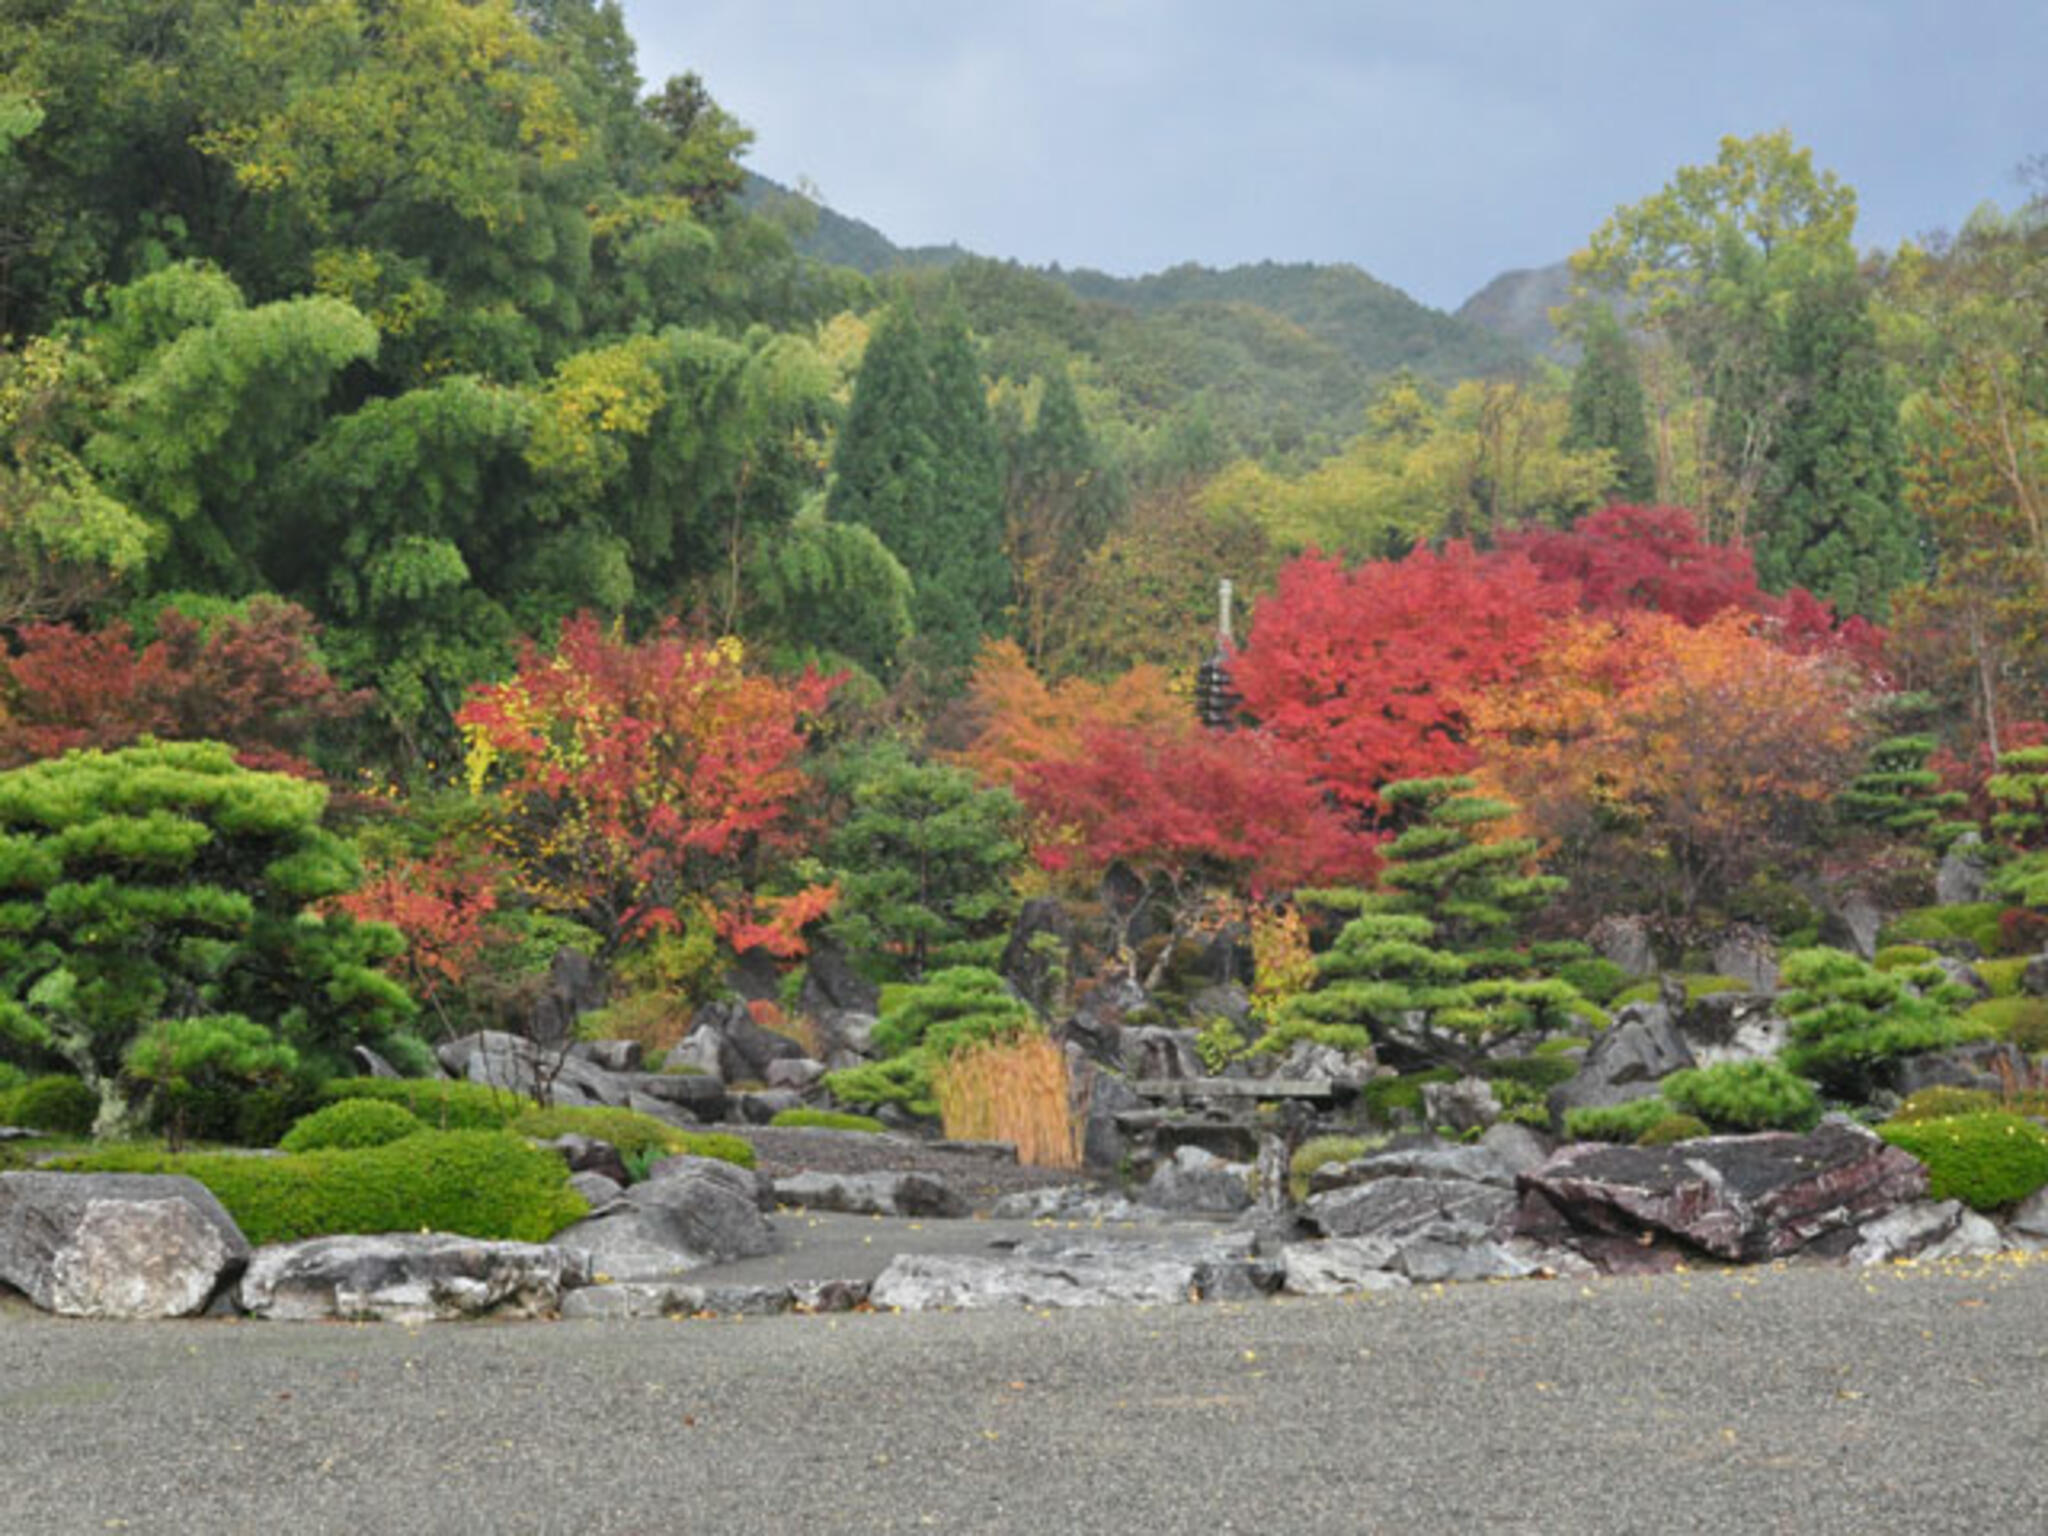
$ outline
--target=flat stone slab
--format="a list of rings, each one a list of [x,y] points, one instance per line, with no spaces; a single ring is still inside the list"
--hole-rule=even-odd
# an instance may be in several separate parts
[[[240,1284],[240,1304],[252,1315],[276,1321],[336,1320],[425,1322],[498,1315],[533,1317],[553,1314],[566,1294],[591,1279],[588,1255],[555,1245],[492,1241],[439,1233],[334,1236],[263,1247],[252,1258]]]
[[[1264,1101],[1269,1100],[1297,1100],[1327,1105],[1356,1090],[1328,1080],[1274,1079],[1248,1079],[1221,1077],[1140,1079],[1132,1083],[1133,1090],[1142,1098],[1161,1101],[1182,1101],[1192,1099]]]

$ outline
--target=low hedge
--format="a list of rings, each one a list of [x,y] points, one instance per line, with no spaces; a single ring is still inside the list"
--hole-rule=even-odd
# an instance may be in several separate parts
[[[1822,1105],[1812,1085],[1773,1059],[1725,1062],[1671,1073],[1659,1083],[1659,1093],[1675,1110],[1694,1116],[1721,1130],[1738,1133],[1771,1130],[1810,1131],[1820,1120]]]
[[[350,1099],[372,1099],[401,1106],[430,1128],[449,1131],[504,1129],[522,1115],[538,1107],[533,1099],[488,1085],[443,1079],[353,1077],[334,1079],[322,1086],[319,1096],[324,1104]]]
[[[1918,1158],[1929,1169],[1931,1198],[1958,1199],[1980,1212],[1992,1213],[2026,1198],[2048,1183],[2048,1132],[2031,1120],[2001,1110],[1927,1120],[1886,1122],[1877,1129],[1883,1139]]]
[[[1568,1110],[1563,1129],[1568,1140],[1634,1143],[1664,1120],[1678,1112],[1659,1094],[1651,1095],[1611,1106],[1585,1106]]]
[[[268,1156],[214,1152],[173,1154],[145,1147],[111,1147],[52,1165],[67,1171],[185,1174],[212,1190],[252,1244],[260,1245],[334,1234],[437,1231],[482,1238],[540,1242],[588,1213],[587,1204],[567,1183],[567,1167],[558,1155],[502,1130],[423,1131],[383,1146]]]
[[[579,1135],[610,1143],[629,1163],[637,1159],[654,1160],[667,1156],[690,1155],[714,1158],[751,1169],[757,1161],[752,1145],[737,1136],[722,1133],[686,1131],[648,1115],[627,1109],[584,1106],[559,1106],[546,1109],[532,1109],[517,1117],[509,1128],[523,1136],[543,1141],[566,1135]]]

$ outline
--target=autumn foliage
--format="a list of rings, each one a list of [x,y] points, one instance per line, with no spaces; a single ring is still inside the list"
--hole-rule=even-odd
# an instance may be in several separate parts
[[[1481,555],[1463,543],[1451,543],[1440,553],[1423,547],[1400,561],[1376,561],[1348,570],[1338,562],[1311,554],[1283,569],[1276,592],[1257,607],[1248,645],[1232,673],[1247,710],[1285,753],[1343,806],[1369,819],[1377,816],[1379,787],[1395,780],[1453,775],[1472,767],[1474,756],[1466,714],[1471,699],[1519,677],[1544,644],[1552,623],[1573,609],[1576,593],[1570,583],[1548,580],[1532,562],[1519,556]]]
[[[605,937],[609,948],[654,933],[677,931],[704,913],[731,947],[791,956],[802,951],[801,927],[830,909],[832,888],[809,884],[780,897],[757,894],[779,855],[795,846],[794,804],[806,784],[804,723],[825,705],[837,681],[809,672],[788,681],[748,673],[738,642],[690,640],[674,623],[636,645],[583,614],[566,622],[552,655],[529,647],[513,680],[476,687],[457,717],[465,737],[470,785],[495,800],[500,839],[523,893],[544,907],[574,915]]]
[[[1666,907],[1686,911],[1764,865],[1812,829],[1829,801],[1857,770],[1872,685],[1868,675],[1835,654],[1795,654],[1773,641],[1768,624],[1730,609],[1694,628],[1658,612],[1573,620],[1554,629],[1516,687],[1471,695],[1468,716],[1489,777],[1521,804],[1529,823],[1570,860],[1598,847],[1608,856],[1611,878],[1647,882]]]
[[[341,690],[316,655],[314,621],[303,607],[261,596],[207,624],[169,607],[156,618],[156,638],[138,647],[125,623],[89,632],[66,625],[26,625],[20,632],[18,653],[0,664],[0,769],[85,748],[114,749],[150,736],[172,740],[221,740],[234,747],[242,767],[311,774],[304,757],[319,726],[355,715],[368,698]]]

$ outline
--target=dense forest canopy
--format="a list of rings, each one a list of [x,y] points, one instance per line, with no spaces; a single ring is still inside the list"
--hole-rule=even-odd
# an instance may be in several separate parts
[[[1131,281],[943,251],[903,261],[745,177],[748,133],[693,74],[650,86],[608,0],[0,1],[0,713],[0,763],[15,769],[153,739],[223,740],[244,772],[326,780],[349,851],[311,892],[409,940],[386,967],[436,1010],[472,1011],[565,944],[601,954],[636,996],[701,999],[739,952],[790,958],[835,931],[885,977],[983,958],[1024,895],[1088,890],[1111,867],[1172,893],[1176,933],[1230,899],[1375,876],[1412,822],[1464,801],[1386,791],[1469,774],[1520,802],[1518,832],[1579,884],[1546,910],[1565,928],[1606,898],[1682,919],[1755,915],[1788,880],[1901,865],[1830,812],[1907,691],[1953,790],[1988,803],[1991,758],[2048,736],[2048,201],[1982,211],[1954,235],[1878,255],[1855,247],[1855,194],[1783,133],[1733,140],[1590,232],[1562,318],[1578,360],[1569,370],[1341,266],[1186,267]],[[20,1051],[72,1038],[62,937],[30,932],[0,908],[0,1006]],[[1227,576],[1244,607],[1234,732],[1199,732],[1188,693]],[[234,988],[199,964],[169,1008],[211,1017]],[[225,803],[288,793],[204,758]],[[16,896],[50,873],[17,838],[0,865]],[[112,1081],[120,1042],[96,1037],[93,1072]],[[958,824],[960,845],[937,851],[910,834]],[[914,849],[919,881],[878,878]]]

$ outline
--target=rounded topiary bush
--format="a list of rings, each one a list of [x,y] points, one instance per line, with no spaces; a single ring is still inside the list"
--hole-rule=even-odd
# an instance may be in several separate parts
[[[1994,1212],[2024,1199],[2048,1183],[2048,1132],[2031,1120],[2002,1110],[1919,1121],[1888,1121],[1877,1130],[1885,1140],[1918,1158],[1930,1171],[1929,1193],[1933,1199],[1958,1199],[1979,1212]]]
[[[62,1136],[90,1136],[99,1107],[98,1096],[77,1077],[57,1075],[34,1078],[0,1096],[0,1122]]]
[[[1719,1129],[1740,1132],[1771,1130],[1809,1130],[1817,1123],[1823,1109],[1812,1085],[1772,1059],[1721,1063],[1672,1073],[1659,1082],[1659,1092],[1676,1110],[1696,1116]]]
[[[307,1152],[337,1148],[362,1148],[386,1145],[425,1129],[421,1121],[400,1105],[373,1099],[346,1099],[330,1104],[298,1120],[277,1144],[286,1152]]]
[[[1967,1021],[1990,1028],[2000,1038],[2008,1041],[2030,1055],[2048,1051],[2048,1000],[2030,995],[1987,999],[1970,1006],[1964,1014]]]
[[[797,1128],[824,1129],[866,1133],[885,1133],[887,1128],[879,1119],[854,1113],[807,1108],[795,1108],[778,1112],[769,1122],[772,1128]]]
[[[505,1131],[422,1131],[383,1146],[261,1156],[238,1153],[169,1154],[142,1147],[114,1147],[57,1163],[65,1171],[189,1174],[214,1193],[252,1244],[260,1245],[334,1234],[431,1231],[539,1243],[588,1212],[587,1204],[567,1183],[567,1166],[558,1155]]]

